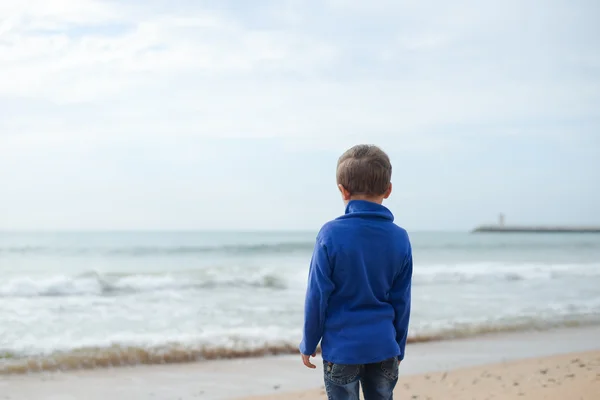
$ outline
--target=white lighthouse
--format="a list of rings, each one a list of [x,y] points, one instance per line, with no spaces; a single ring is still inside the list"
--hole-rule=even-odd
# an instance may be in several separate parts
[[[505,217],[503,213],[501,213],[499,214],[499,218],[498,222],[500,227],[503,227],[505,224]]]

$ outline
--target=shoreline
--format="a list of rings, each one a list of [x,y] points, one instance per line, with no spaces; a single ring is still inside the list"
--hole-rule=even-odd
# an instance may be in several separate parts
[[[115,345],[104,347],[93,347],[83,348],[41,356],[17,357],[8,352],[0,353],[0,377],[5,376],[41,373],[107,369],[170,364],[168,365],[203,363],[221,360],[254,359],[277,356],[297,355],[298,349],[296,344],[283,341],[279,343],[266,343],[261,346],[245,348],[241,347],[191,347],[175,344],[150,347]],[[600,327],[600,320],[597,316],[591,315],[586,317],[582,316],[575,320],[565,319],[559,322],[535,322],[529,321],[507,325],[491,325],[469,326],[426,334],[419,334],[408,337],[407,344],[414,345],[462,340],[470,340],[516,333],[541,333],[570,328]]]
[[[166,399],[227,399],[315,390],[322,386],[322,376],[319,370],[309,370],[302,366],[297,355],[243,359],[221,360],[182,364],[160,365],[148,365],[62,372],[48,372],[0,376],[0,393],[8,400],[30,400],[44,399],[47,393],[52,393],[55,398],[98,400],[108,398],[125,398],[133,400]],[[401,367],[401,376],[412,376],[514,361],[572,353],[580,353],[600,350],[600,326],[556,329],[551,331],[506,333],[446,341],[412,344],[407,347],[407,356]],[[320,356],[315,360],[319,366]]]

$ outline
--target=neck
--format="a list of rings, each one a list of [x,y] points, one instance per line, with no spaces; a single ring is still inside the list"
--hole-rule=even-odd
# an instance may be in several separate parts
[[[354,200],[358,200],[367,201],[379,204],[383,204],[384,196],[376,196],[356,195],[352,195],[345,201],[346,205],[351,201]]]

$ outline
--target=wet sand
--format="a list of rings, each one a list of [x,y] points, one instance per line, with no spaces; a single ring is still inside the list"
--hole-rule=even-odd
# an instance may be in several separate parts
[[[600,340],[600,327],[581,327],[543,332],[513,333],[450,341],[413,344],[408,347],[407,356],[401,367],[401,383],[398,387],[399,398],[418,399],[490,399],[530,398],[535,399],[600,399]],[[321,368],[315,371],[303,367],[297,355],[250,359],[222,360],[183,364],[130,367],[6,376],[0,376],[0,400],[93,400],[118,399],[137,400],[233,399],[253,396],[258,399],[274,395],[283,400],[300,398],[311,399],[321,398],[322,376]]]

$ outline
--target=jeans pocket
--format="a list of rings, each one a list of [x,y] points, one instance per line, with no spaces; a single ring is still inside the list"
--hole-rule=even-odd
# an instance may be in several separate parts
[[[393,380],[397,380],[399,375],[398,357],[394,357],[384,361],[380,365],[383,373],[388,379]]]
[[[345,385],[355,381],[358,376],[360,372],[360,365],[353,365],[337,364],[325,362],[324,364],[325,378],[331,382],[337,385]]]

